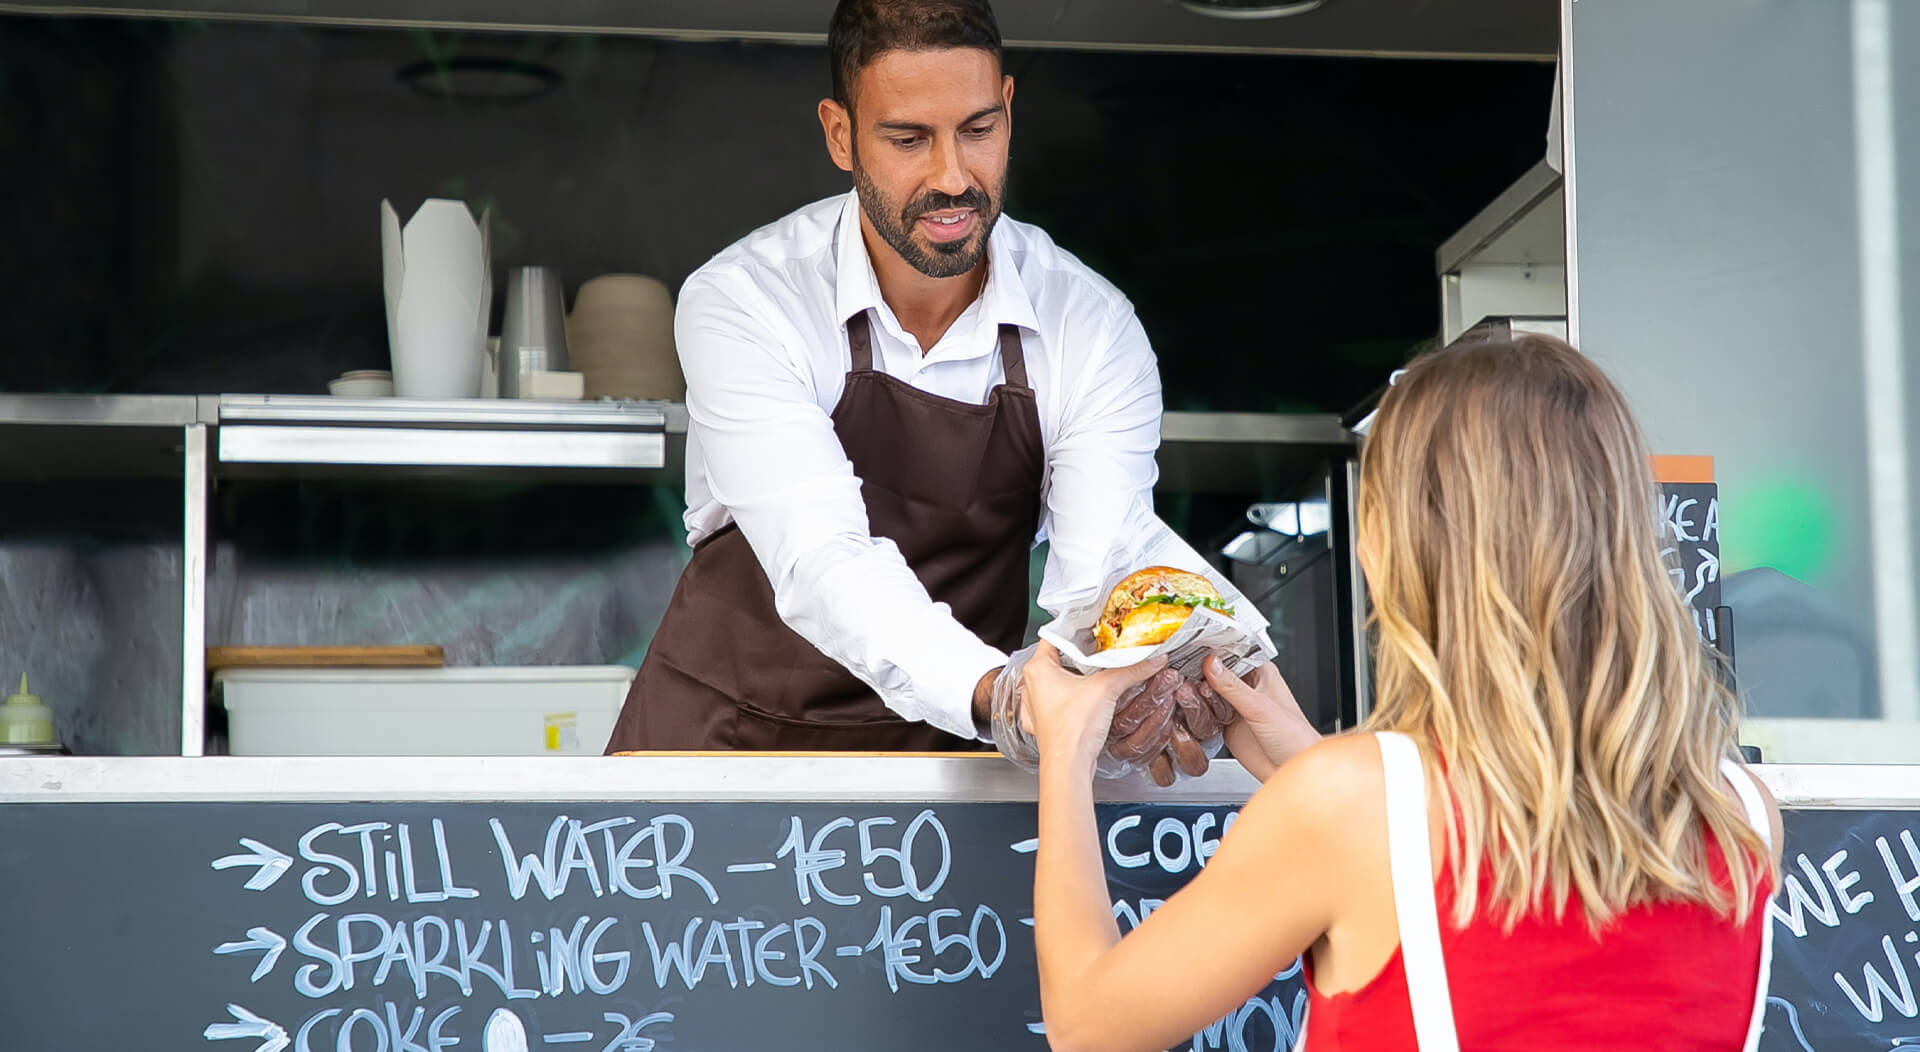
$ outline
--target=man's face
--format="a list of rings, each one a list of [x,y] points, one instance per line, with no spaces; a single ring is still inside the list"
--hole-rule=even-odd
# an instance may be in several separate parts
[[[1003,203],[1010,137],[1011,78],[1003,76],[996,57],[979,49],[960,48],[930,51],[888,51],[860,71],[853,85],[853,112],[841,118],[839,136],[823,102],[822,114],[835,160],[851,170],[864,214],[883,240],[920,273],[937,278],[960,276],[972,270],[981,260]]]

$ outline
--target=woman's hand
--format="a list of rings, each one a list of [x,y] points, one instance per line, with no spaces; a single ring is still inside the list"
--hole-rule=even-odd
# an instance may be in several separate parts
[[[1042,767],[1065,764],[1064,770],[1086,772],[1089,780],[1101,751],[1106,747],[1117,701],[1129,689],[1162,670],[1166,659],[1157,657],[1126,667],[1081,676],[1060,665],[1058,651],[1043,640],[1022,671],[1023,704],[1021,718],[1036,739]]]
[[[1216,657],[1209,656],[1202,667],[1208,686],[1233,707],[1239,716],[1226,727],[1225,738],[1233,757],[1263,782],[1290,758],[1321,739],[1310,723],[1275,666],[1270,662],[1255,669],[1245,681],[1231,674]]]

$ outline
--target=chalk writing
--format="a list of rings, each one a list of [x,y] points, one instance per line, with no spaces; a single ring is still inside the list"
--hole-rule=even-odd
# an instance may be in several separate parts
[[[259,1039],[261,1043],[256,1048],[256,1052],[276,1052],[288,1046],[288,1036],[284,1028],[259,1016],[236,1004],[228,1004],[226,1008],[233,1018],[233,1022],[212,1024],[206,1027],[203,1036],[210,1041],[241,1039]]]
[[[1883,828],[1870,834],[1849,830],[1843,837],[1786,852],[1780,890],[1766,910],[1776,935],[1775,960],[1790,967],[1776,965],[1768,1009],[1769,1047],[1800,1052],[1832,1043],[1815,1029],[1833,1028],[1846,1036],[1846,1047],[1899,1047],[1902,1034],[1883,1034],[1874,1028],[1882,1024],[1910,1027],[1920,1016],[1920,894],[1920,847],[1913,828]],[[1838,822],[1846,813],[1834,812],[1828,821]]]
[[[817,828],[809,838],[800,817],[790,818],[789,832],[775,856],[782,859],[791,858],[797,898],[802,905],[810,904],[815,896],[833,905],[852,906],[861,903],[860,893],[836,891],[825,882],[825,874],[846,867],[850,858],[847,847],[827,847],[826,840],[837,833],[857,831],[861,882],[868,892],[881,898],[907,896],[922,902],[931,901],[945,882],[951,867],[951,844],[943,827],[930,809],[918,813],[891,844],[886,842],[884,829],[897,824],[892,817],[880,816],[858,821],[840,816]],[[916,850],[923,836],[934,852],[935,871],[924,878],[915,863]],[[892,873],[876,872],[876,865],[890,869]],[[891,882],[882,883],[882,877],[891,875]]]
[[[1304,1033],[1307,999],[1305,990],[1295,991],[1290,1005],[1283,1005],[1280,995],[1251,998],[1231,1013],[1194,1036],[1190,1046],[1191,1052],[1204,1052],[1211,1049],[1224,1049],[1228,1052],[1285,1052],[1293,1047]]]
[[[1699,635],[1710,643],[1718,643],[1712,611],[1720,605],[1719,508],[1715,483],[1668,483],[1661,485],[1659,529],[1661,552],[1674,586],[1688,604]]]
[[[291,831],[279,826],[225,839],[204,869],[272,914],[227,917],[228,931],[200,946],[261,1000],[245,1006],[214,1000],[195,1025],[206,1041],[243,1043],[270,1052],[510,1052],[541,1048],[650,1052],[674,1048],[676,1032],[731,1002],[742,1020],[797,998],[845,1003],[848,1021],[872,1013],[846,998],[915,1000],[942,988],[993,989],[1015,972],[1014,1004],[1035,997],[1029,891],[1036,840],[1013,830],[968,847],[933,806],[896,810],[758,809],[752,829],[733,824],[716,835],[699,808],[578,813],[527,805],[425,811],[423,804],[380,814],[369,808],[321,812]],[[1115,898],[1113,915],[1124,930],[1138,925],[1213,857],[1237,813],[1231,808],[1134,808],[1110,816],[1101,832],[1111,868],[1157,889]],[[1253,997],[1195,1037],[1193,1049],[1244,1051],[1290,1048],[1301,1022],[1292,987]],[[987,862],[982,846],[1014,875],[990,881],[997,895],[1019,893],[1004,904],[970,892]],[[1003,1023],[1037,1050],[1043,1029],[1035,1014]]]
[[[718,893],[708,879],[686,864],[694,845],[693,824],[678,814],[659,815],[616,846],[615,830],[635,822],[631,815],[588,824],[559,815],[548,826],[542,855],[516,855],[507,834],[497,817],[489,821],[507,869],[510,894],[516,900],[523,898],[531,881],[549,902],[565,894],[572,875],[582,873],[595,897],[611,892],[637,899],[672,898],[675,879],[684,879],[699,889],[711,903],[719,903]],[[604,837],[603,854],[596,860],[589,840],[596,832]],[[651,883],[636,884],[632,872],[652,868]],[[644,848],[652,854],[639,855]]]
[[[1162,872],[1178,875],[1204,866],[1218,850],[1219,840],[1237,819],[1237,811],[1228,811],[1222,816],[1207,811],[1187,822],[1171,817],[1159,818],[1148,833],[1140,833],[1144,817],[1137,813],[1122,816],[1109,827],[1105,839],[1109,861],[1123,869],[1135,869],[1155,864]]]
[[[925,985],[960,982],[975,974],[990,979],[1006,957],[1006,931],[995,912],[983,905],[976,909],[970,926],[965,931],[953,930],[942,936],[938,928],[943,917],[957,922],[962,915],[958,909],[938,909],[927,914],[910,916],[894,927],[891,905],[881,907],[878,928],[863,950],[882,952],[889,989],[897,993],[901,981]],[[994,931],[995,954],[990,962],[984,955],[980,941],[984,926],[990,923]],[[952,949],[958,949],[964,956],[962,968],[956,971],[943,969],[938,962]],[[924,955],[931,971],[917,971],[912,966],[921,963]],[[917,929],[928,933],[923,937],[913,934]]]
[[[239,843],[249,849],[249,853],[228,855],[210,862],[211,868],[218,870],[249,865],[257,867],[255,872],[243,885],[247,890],[262,891],[272,886],[288,869],[292,861],[290,857],[258,841],[247,838],[240,838]]]
[[[247,940],[227,942],[215,947],[213,953],[220,955],[259,951],[263,955],[249,978],[249,982],[257,982],[270,972],[287,945],[287,939],[260,925],[247,930]]]
[[[605,1013],[604,1021],[615,1025],[617,1030],[614,1036],[604,1048],[602,1052],[652,1052],[657,1042],[652,1038],[643,1036],[640,1032],[650,1026],[671,1024],[674,1020],[673,1012],[657,1012],[633,1020],[620,1013]]]
[[[0,853],[0,893],[35,906],[9,914],[9,936],[35,952],[0,957],[8,1000],[6,1048],[173,1048],[196,1042],[215,1052],[485,1052],[489,1019],[510,1012],[530,1048],[655,1052],[764,1048],[793,1052],[908,1047],[933,1052],[1044,1048],[1031,929],[1034,833],[1032,804],[887,805],[766,803],[312,803],[13,803],[0,810],[0,843],[58,845],[58,851]],[[1920,823],[1912,810],[1790,810],[1781,889],[1763,914],[1776,938],[1762,1052],[1920,1048]],[[1097,831],[1117,926],[1128,931],[1150,918],[1212,859],[1236,812],[1227,806],[1101,804]],[[1176,1045],[1187,1052],[1277,1049],[1298,1038],[1301,981],[1296,969]],[[88,1009],[83,997],[110,990],[116,1011]]]

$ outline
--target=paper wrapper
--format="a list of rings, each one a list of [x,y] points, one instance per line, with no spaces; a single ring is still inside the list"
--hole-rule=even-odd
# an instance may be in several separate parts
[[[1135,502],[1104,563],[1106,574],[1098,591],[1064,610],[1059,618],[1040,629],[1040,636],[1059,650],[1065,667],[1083,673],[1128,666],[1163,654],[1184,680],[1202,680],[1202,663],[1209,654],[1218,656],[1232,674],[1243,675],[1271,660],[1278,653],[1268,634],[1268,622],[1238,590],[1142,502]],[[1205,607],[1197,608],[1173,636],[1156,646],[1097,651],[1093,632],[1108,597],[1123,578],[1149,566],[1167,566],[1204,575],[1234,611],[1232,617]],[[1030,769],[1037,766],[1038,755],[1031,738],[1018,728],[1017,719],[1002,720],[1001,705],[996,698],[995,737],[1004,755]],[[1097,771],[1101,777],[1114,778],[1145,770],[1148,760],[1128,761],[1103,753]],[[1218,751],[1222,739],[1217,735],[1199,744],[1210,758]],[[1010,665],[1008,674],[1017,678],[1019,669]],[[1006,706],[1017,712],[1017,702]]]
[[[1125,667],[1156,655],[1166,655],[1170,664],[1189,678],[1198,678],[1200,662],[1210,653],[1218,655],[1232,672],[1241,676],[1276,656],[1277,651],[1268,634],[1269,623],[1230,582],[1141,503],[1135,504],[1106,562],[1107,573],[1099,590],[1041,629],[1039,635],[1060,650],[1064,664],[1078,672]],[[1096,653],[1094,629],[1112,589],[1133,572],[1158,564],[1204,575],[1234,611],[1232,618],[1206,607],[1198,608],[1172,637],[1157,646],[1125,648]]]

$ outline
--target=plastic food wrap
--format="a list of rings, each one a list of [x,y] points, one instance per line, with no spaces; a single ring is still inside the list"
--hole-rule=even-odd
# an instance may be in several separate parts
[[[1205,683],[1201,664],[1209,654],[1217,655],[1232,674],[1243,675],[1276,656],[1264,619],[1239,591],[1141,503],[1136,503],[1106,560],[1103,587],[1041,629],[1040,636],[1059,650],[1064,666],[1080,673],[1129,666],[1157,655],[1167,656],[1167,667],[1120,698],[1096,773],[1102,778],[1117,778],[1144,771],[1163,787],[1204,773],[1235,711]],[[1160,564],[1203,574],[1233,609],[1232,617],[1205,607],[1198,607],[1173,636],[1156,646],[1096,651],[1094,628],[1113,588],[1136,570]],[[1019,676],[1033,651],[1016,653],[996,685],[993,708],[994,738],[1004,756],[1030,770],[1038,768],[1038,752],[1031,735],[1021,727],[1019,713],[1025,702]]]

